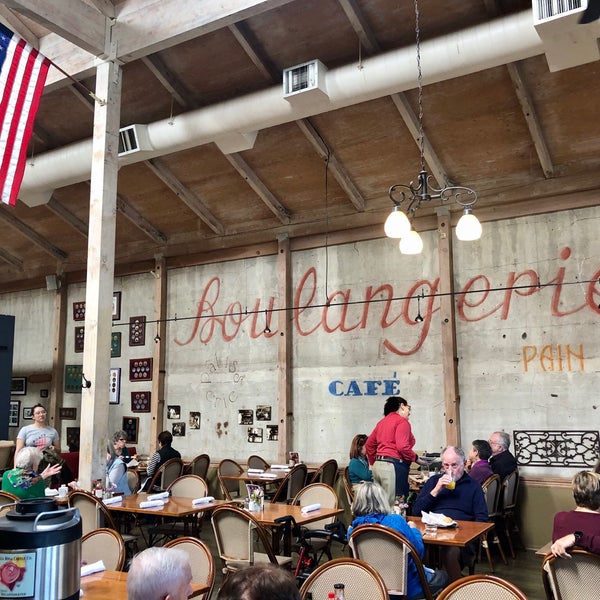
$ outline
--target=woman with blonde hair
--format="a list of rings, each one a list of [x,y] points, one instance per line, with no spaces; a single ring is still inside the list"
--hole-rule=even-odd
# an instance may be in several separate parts
[[[574,510],[558,512],[554,518],[551,552],[556,556],[570,558],[567,549],[573,546],[577,546],[594,553],[600,554],[600,475],[594,472],[582,471],[573,476],[573,496],[577,506]]]

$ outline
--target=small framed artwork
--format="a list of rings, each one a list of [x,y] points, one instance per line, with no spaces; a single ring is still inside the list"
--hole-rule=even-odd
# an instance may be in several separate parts
[[[33,407],[24,407],[23,410],[22,414],[22,418],[25,420],[32,420],[33,418]]]
[[[41,389],[40,392],[40,398],[48,398],[49,396],[49,390],[47,389]]]
[[[67,393],[75,393],[82,394],[82,383],[83,365],[65,365],[64,391]]]
[[[121,292],[113,292],[112,313],[112,320],[116,320],[116,321],[120,320],[121,316]]]
[[[150,412],[151,398],[151,391],[138,391],[136,392],[131,392],[131,408],[132,412]]]
[[[200,429],[201,419],[201,413],[199,412],[190,412],[189,415],[189,428],[194,430],[198,430]]]
[[[84,346],[85,326],[76,326],[74,330],[74,353],[82,353],[84,350]]]
[[[66,427],[66,435],[67,445],[70,452],[75,452],[79,451],[80,447],[80,427]]]
[[[253,443],[263,443],[263,429],[255,427],[248,427],[248,442]]]
[[[254,410],[242,409],[238,411],[238,423],[242,425],[252,425],[254,422]]]
[[[59,414],[61,419],[70,420],[75,420],[77,417],[77,409],[74,407],[61,407],[59,410]]]
[[[129,323],[129,346],[141,346],[145,345],[146,321],[146,316],[136,316],[130,318]]]
[[[73,321],[85,321],[85,308],[86,304],[84,300],[79,302],[73,302]]]
[[[168,405],[167,412],[167,418],[170,419],[180,419],[181,411],[181,407],[178,405]]]
[[[139,417],[122,417],[122,430],[126,432],[128,438],[128,442],[132,444],[138,444]]]
[[[121,368],[111,368],[109,376],[109,404],[120,404],[120,392],[121,372]]]
[[[183,422],[177,422],[172,424],[172,434],[174,437],[178,436],[180,437],[185,436],[186,426],[187,425]]]
[[[11,390],[10,395],[26,395],[27,391],[27,377],[13,377],[11,381]]]
[[[9,406],[8,427],[16,427],[19,425],[20,405],[20,401],[9,401]]]
[[[121,357],[121,344],[122,332],[113,332],[111,335],[111,358]]]
[[[278,425],[268,425],[266,426],[267,432],[267,441],[278,441]]]
[[[256,417],[257,421],[271,421],[271,405],[258,405],[256,408]]]
[[[149,357],[150,358],[134,359],[130,359],[129,366],[129,381],[152,381],[153,358]]]

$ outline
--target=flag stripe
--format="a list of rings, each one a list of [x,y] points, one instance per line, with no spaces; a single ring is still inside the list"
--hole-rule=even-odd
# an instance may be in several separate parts
[[[33,124],[43,90],[50,62],[21,38],[0,25],[0,180],[0,187],[3,203],[15,205],[25,169],[27,145],[33,131]]]

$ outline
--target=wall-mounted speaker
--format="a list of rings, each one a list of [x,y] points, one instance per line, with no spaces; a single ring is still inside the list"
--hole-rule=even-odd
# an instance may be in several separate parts
[[[46,287],[48,291],[55,290],[59,289],[59,281],[56,275],[52,274],[54,275],[47,275],[46,278]]]

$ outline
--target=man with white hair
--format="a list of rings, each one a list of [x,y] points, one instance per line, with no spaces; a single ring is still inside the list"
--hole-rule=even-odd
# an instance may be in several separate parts
[[[134,556],[131,563],[127,579],[127,600],[186,600],[192,594],[193,590],[190,584],[192,577],[191,568],[188,556],[183,550],[175,548],[151,547]]]
[[[505,432],[501,431],[497,431],[492,434],[488,440],[492,450],[492,455],[489,460],[492,471],[500,476],[501,480],[505,479],[507,475],[517,469],[517,463],[516,459],[509,450],[510,444],[510,436]]]

